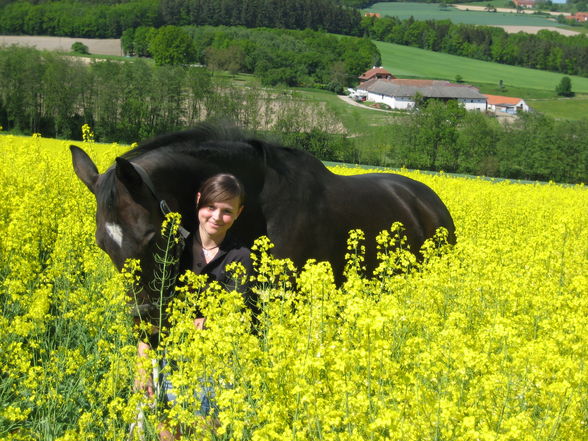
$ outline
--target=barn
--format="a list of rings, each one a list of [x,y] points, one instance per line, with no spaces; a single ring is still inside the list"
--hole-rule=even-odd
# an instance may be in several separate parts
[[[414,108],[416,95],[421,96],[424,100],[433,99],[444,101],[454,100],[463,105],[466,110],[486,111],[487,105],[487,98],[480,93],[478,89],[472,86],[451,83],[447,81],[435,80],[391,79],[373,79],[360,84],[357,88],[357,95],[365,97],[366,101],[385,104],[394,109],[401,109],[406,110]]]

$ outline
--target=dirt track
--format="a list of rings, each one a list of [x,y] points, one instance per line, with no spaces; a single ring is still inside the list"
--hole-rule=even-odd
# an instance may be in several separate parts
[[[79,38],[57,37],[35,36],[0,36],[0,45],[11,45],[30,46],[42,50],[52,50],[66,52],[70,52],[73,42],[80,42],[84,44],[88,47],[91,54],[102,55],[122,55],[122,53],[119,39],[95,39]]]
[[[515,33],[522,32],[531,34],[535,34],[541,30],[548,30],[557,32],[563,35],[570,36],[579,34],[579,32],[574,31],[560,28],[556,27],[529,26],[513,26],[503,25],[495,27],[502,27],[508,33]]]
[[[451,6],[461,10],[482,11],[486,10],[486,6],[477,6],[457,4],[452,4]],[[517,9],[507,8],[496,8],[497,12],[517,13]],[[562,15],[566,16],[571,14],[570,13],[564,12],[558,12],[544,11],[551,15],[557,16]],[[523,9],[518,13],[531,14],[537,11],[531,9]]]

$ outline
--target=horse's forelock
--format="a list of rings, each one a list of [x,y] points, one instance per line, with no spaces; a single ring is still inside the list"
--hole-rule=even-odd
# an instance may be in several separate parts
[[[110,213],[112,220],[117,221],[118,215],[117,210],[113,209],[115,205],[117,197],[116,176],[113,166],[103,174],[100,184],[97,189],[96,194],[97,203],[98,207]]]

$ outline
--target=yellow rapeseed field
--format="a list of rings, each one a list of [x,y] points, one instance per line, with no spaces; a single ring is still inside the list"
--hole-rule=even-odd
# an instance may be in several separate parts
[[[401,241],[397,224],[378,238],[382,262],[375,277],[369,279],[361,271],[361,232],[351,232],[346,284],[336,289],[328,264],[312,261],[299,271],[295,289],[287,275],[290,263],[269,258],[267,238],[257,241],[255,259],[262,312],[254,335],[240,296],[213,285],[205,290],[202,278],[189,274],[170,311],[172,326],[162,345],[171,364],[178,368],[170,375],[178,396],[176,404],[167,412],[132,389],[137,368],[136,335],[127,313],[125,293],[134,276],[131,271],[118,276],[108,258],[94,243],[94,198],[73,173],[67,141],[0,135],[0,330],[0,440],[156,440],[159,421],[182,430],[187,440],[494,440],[588,440],[588,192],[584,186],[533,185],[428,175],[415,172],[403,173],[432,187],[448,205],[457,226],[458,244],[443,254],[431,247],[422,266],[395,245]],[[201,382],[213,387],[217,414],[208,418],[196,417],[194,389]],[[84,142],[84,147],[103,171],[127,147]],[[209,319],[208,329],[198,332],[191,323],[191,312],[198,306]],[[362,173],[366,170],[336,167],[332,171],[343,174]]]

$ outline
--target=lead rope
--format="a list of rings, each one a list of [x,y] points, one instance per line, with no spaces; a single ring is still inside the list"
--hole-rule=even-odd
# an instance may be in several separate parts
[[[144,401],[137,403],[137,415],[135,421],[130,426],[127,441],[133,441],[137,439],[134,435],[136,430],[138,433],[138,437],[139,441],[145,441],[145,424]],[[154,401],[148,405],[152,410],[157,409],[159,401],[161,401],[163,392],[160,377],[160,362],[158,358],[151,358],[152,368],[152,377],[154,392]],[[180,258],[185,247],[185,242],[186,236],[180,232],[180,239],[175,247],[175,264],[173,269],[173,273],[175,278],[179,275],[180,265]]]
[[[152,181],[143,167],[135,163],[131,163],[141,178],[156,200],[158,200],[161,213],[165,216],[172,212],[165,200],[158,197]],[[143,408],[143,403],[139,402],[137,406],[137,416],[135,421],[130,425],[129,432],[128,441],[134,441],[134,433],[136,429],[138,432],[138,437],[140,441],[145,441],[145,416]],[[181,256],[185,247],[185,243],[190,234],[189,231],[180,225],[177,230],[180,234],[180,238],[175,249],[175,263],[171,273],[177,278],[179,274]],[[152,377],[154,388],[154,402],[149,406],[153,409],[156,409],[161,398],[162,391],[160,379],[160,364],[157,358],[151,359],[152,365]]]
[[[144,405],[143,402],[139,402],[136,407],[137,411],[137,416],[135,421],[130,426],[127,441],[133,441],[137,438],[133,435],[138,431],[138,437],[139,441],[145,441],[145,414],[143,409]],[[154,393],[155,401],[148,406],[152,409],[157,408],[157,404],[161,393],[161,385],[159,379],[159,361],[155,358],[151,359],[152,365],[152,374],[154,389]]]

